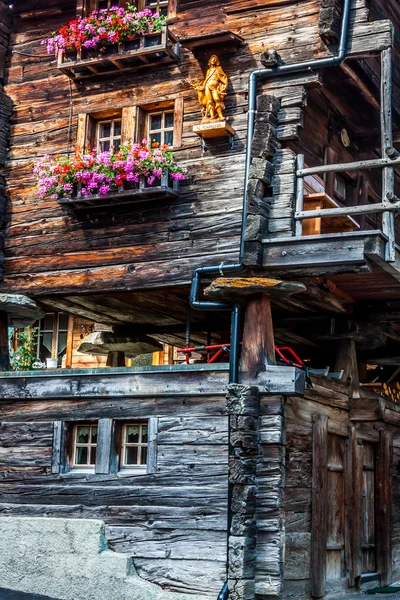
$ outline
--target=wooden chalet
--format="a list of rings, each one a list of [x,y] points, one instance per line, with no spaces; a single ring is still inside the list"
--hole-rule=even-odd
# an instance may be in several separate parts
[[[0,0],[0,588],[60,600],[259,600],[270,598],[330,598],[400,581],[400,229],[396,218],[400,210],[400,6],[395,0],[131,0],[138,10],[162,15],[159,26],[97,48],[80,46],[49,54],[42,42],[73,20],[128,5],[120,0],[15,0],[11,6]],[[42,160],[69,160],[78,148],[137,148],[143,138],[172,148],[174,161],[187,172],[180,182],[171,166],[152,179],[142,173],[107,192],[86,191],[84,175],[64,195],[39,193],[34,171]],[[22,330],[37,325],[36,368],[22,371],[10,368],[10,354],[21,348]]]

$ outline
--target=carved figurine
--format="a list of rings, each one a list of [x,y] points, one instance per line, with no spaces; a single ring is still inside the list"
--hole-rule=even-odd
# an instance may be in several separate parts
[[[224,99],[227,93],[228,85],[228,78],[221,67],[219,59],[216,55],[212,55],[209,60],[208,64],[208,68],[204,82],[197,79],[189,81],[190,85],[197,91],[199,102],[202,107],[202,122],[209,120],[213,120],[217,119],[225,121],[223,110],[225,108]]]

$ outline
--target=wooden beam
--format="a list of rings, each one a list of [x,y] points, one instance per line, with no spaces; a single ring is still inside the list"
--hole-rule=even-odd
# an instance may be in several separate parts
[[[218,296],[234,298],[252,295],[256,293],[266,293],[274,298],[278,296],[287,296],[306,291],[306,286],[301,283],[286,281],[264,277],[252,277],[224,278],[220,277],[213,281],[204,291],[205,296]]]
[[[353,339],[345,339],[339,342],[334,370],[337,372],[343,371],[342,381],[349,381],[350,388],[349,391],[352,398],[360,398],[360,386],[358,368],[356,347]]]
[[[327,517],[328,495],[328,416],[314,413],[313,418],[313,433],[312,446],[313,450],[312,477],[312,525],[311,548],[311,593],[313,597],[319,598],[325,595],[326,577],[326,554],[328,535],[328,521]]]
[[[265,370],[266,366],[276,364],[275,357],[275,349],[270,297],[266,294],[259,294],[249,301],[246,310],[243,337],[241,360],[241,371],[255,373]]]
[[[386,155],[386,149],[393,146],[392,119],[392,51],[390,47],[382,51],[381,60],[381,148],[382,158]],[[395,261],[396,256],[395,241],[395,227],[394,214],[391,212],[384,212],[382,216],[382,231],[387,236],[388,240],[386,247],[386,261],[391,262]],[[382,197],[384,203],[392,198],[394,193],[394,169],[390,167],[383,168],[382,191]],[[395,161],[400,159],[393,159]]]
[[[381,578],[380,582],[382,586],[389,585],[392,581],[392,550],[391,546],[392,524],[392,475],[391,470],[393,446],[393,436],[392,432],[385,430],[381,430],[380,434],[376,464],[376,546],[377,570]]]

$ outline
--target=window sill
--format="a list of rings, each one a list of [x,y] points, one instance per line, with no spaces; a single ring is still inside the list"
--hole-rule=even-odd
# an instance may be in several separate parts
[[[120,477],[130,477],[133,475],[146,475],[147,473],[147,468],[123,468],[117,472],[117,476]]]

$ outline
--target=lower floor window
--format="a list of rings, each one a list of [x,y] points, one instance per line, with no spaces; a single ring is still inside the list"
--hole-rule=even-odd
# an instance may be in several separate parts
[[[74,426],[73,445],[73,468],[94,468],[96,463],[98,426],[96,424],[79,424]]]
[[[121,468],[131,468],[140,467],[145,468],[147,463],[148,445],[148,424],[138,422],[132,423],[124,424],[122,430],[122,440],[121,463]]]

